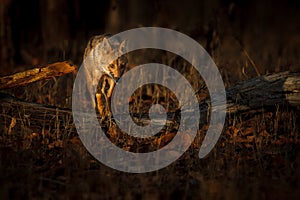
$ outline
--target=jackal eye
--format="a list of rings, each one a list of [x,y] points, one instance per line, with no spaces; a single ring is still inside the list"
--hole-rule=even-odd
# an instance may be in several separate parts
[[[125,56],[121,56],[118,60],[118,65],[123,66],[125,66],[126,65],[128,61],[126,57]]]
[[[110,64],[109,67],[110,68],[114,69],[116,66],[114,64]]]

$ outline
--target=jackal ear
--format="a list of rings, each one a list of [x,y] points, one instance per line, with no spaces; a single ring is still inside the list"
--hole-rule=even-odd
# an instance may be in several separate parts
[[[127,40],[123,40],[125,41],[122,41],[119,47],[119,53],[124,53],[126,49],[127,44]]]
[[[111,52],[113,49],[111,45],[106,37],[104,37],[102,43],[104,52],[107,53]]]

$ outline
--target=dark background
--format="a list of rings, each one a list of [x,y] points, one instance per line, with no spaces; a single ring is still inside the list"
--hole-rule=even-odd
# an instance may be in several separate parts
[[[299,199],[300,158],[299,153],[299,109],[285,105],[281,107],[274,106],[270,108],[262,108],[262,114],[228,115],[222,136],[213,150],[205,159],[198,160],[199,143],[189,149],[180,159],[163,169],[151,173],[139,174],[122,173],[105,166],[96,160],[88,153],[78,137],[74,125],[69,123],[68,118],[64,121],[56,121],[56,116],[46,123],[53,125],[48,127],[34,121],[34,116],[24,115],[27,111],[21,105],[16,109],[8,106],[1,109],[0,120],[0,199],[163,199]],[[133,28],[147,26],[155,26],[171,28],[188,35],[199,42],[213,58],[227,87],[231,86],[238,82],[260,75],[288,70],[295,72],[300,72],[300,2],[295,0],[283,1],[238,0],[234,1],[224,0],[185,1],[175,0],[109,0],[0,0],[0,76],[10,74],[57,61],[70,60],[80,67],[86,43],[91,36],[106,33],[116,33]],[[23,87],[14,88],[4,91],[29,102],[71,109],[72,88],[76,73],[37,82]],[[15,114],[23,120],[16,120],[16,127],[11,128]],[[207,127],[205,125],[198,133],[202,137]],[[74,131],[70,133],[64,127],[70,127]]]
[[[20,0],[2,0],[0,4],[1,11],[0,16],[0,43],[1,49],[0,58],[1,68],[0,73],[5,74],[17,71],[19,66],[31,67],[32,65],[43,64],[60,60],[72,60],[75,64],[80,65],[87,40],[93,35],[101,34],[108,32],[113,34],[132,28],[144,26],[160,26],[175,29],[188,35],[200,42],[213,57],[223,76],[228,76],[222,71],[231,72],[228,81],[243,80],[258,75],[251,65],[255,64],[260,74],[271,72],[287,70],[298,71],[300,62],[299,56],[300,36],[300,17],[299,13],[300,3],[294,0],[284,1],[261,1],[257,0],[221,1],[212,0],[198,1],[184,0],[149,1],[129,0],[125,1],[111,0],[101,0],[97,1],[87,0],[63,0],[57,1],[47,0],[43,1],[35,0],[24,1]],[[244,54],[246,50],[248,57]]]

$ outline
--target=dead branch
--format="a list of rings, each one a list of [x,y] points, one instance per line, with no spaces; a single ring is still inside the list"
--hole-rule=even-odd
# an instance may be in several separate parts
[[[70,62],[64,61],[66,62],[58,62],[47,65],[44,67],[40,67],[21,72],[11,75],[3,77],[0,77],[0,90],[12,88],[17,87],[24,86],[37,81],[42,80],[49,79],[56,76],[61,76],[75,71],[76,70],[76,66],[69,63]]]

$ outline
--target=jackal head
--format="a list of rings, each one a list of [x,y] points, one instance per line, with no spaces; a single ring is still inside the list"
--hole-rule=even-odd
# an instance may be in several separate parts
[[[110,76],[115,82],[121,77],[128,62],[126,57],[122,55],[125,51],[126,41],[121,41],[121,42],[116,39],[112,40],[109,40],[110,34],[95,36],[91,38],[87,46],[85,51],[84,58],[90,58],[93,65],[92,69],[93,77],[97,77],[97,75],[106,74]],[[112,63],[107,63],[120,54],[121,56],[114,59]]]

